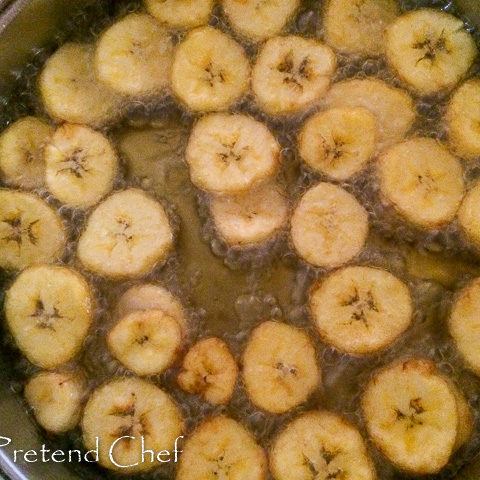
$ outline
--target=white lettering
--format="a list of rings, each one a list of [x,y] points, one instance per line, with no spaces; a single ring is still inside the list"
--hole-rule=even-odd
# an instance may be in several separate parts
[[[0,448],[3,447],[4,447],[10,444],[12,440],[10,438],[6,437],[4,437],[0,436],[0,441],[4,441],[7,442],[2,444],[1,443]]]
[[[18,450],[14,450],[14,460],[13,460],[15,464],[17,461],[17,453],[23,452],[24,451],[20,449]]]
[[[163,450],[157,454],[157,460],[162,463],[165,463],[170,461],[170,458],[168,458],[165,460],[164,460],[160,457],[165,456],[171,457],[170,456],[170,452],[166,450]]]
[[[180,436],[176,438],[175,442],[175,446],[174,450],[175,456],[174,462],[177,463],[178,459],[178,453],[182,453],[184,451],[182,450],[178,450],[177,446],[179,439],[183,439],[184,437],[185,436]]]
[[[64,459],[65,453],[65,452],[61,450],[57,450],[53,452],[51,456],[53,462],[57,463],[61,463],[65,462],[65,457]],[[58,460],[55,457],[57,456],[61,456],[62,458]]]
[[[124,465],[118,464],[115,460],[113,456],[113,450],[118,442],[119,442],[124,439],[130,439],[135,440],[135,437],[131,436],[123,436],[121,437],[116,439],[112,444],[109,450],[109,458],[112,463],[116,466],[120,468],[127,468],[132,467],[138,465],[139,461],[131,465]]]
[[[153,451],[154,450],[145,449],[145,445],[144,436],[141,437],[142,451],[142,463],[145,463],[145,454],[149,454],[151,455],[150,459],[151,457],[150,463],[152,463],[154,462],[155,454]]]
[[[72,454],[76,453],[78,460],[76,461],[80,462],[82,461],[81,452],[80,450],[69,450],[68,455],[68,462],[72,462]],[[87,458],[86,460],[88,461]]]
[[[37,462],[37,452],[34,450],[30,450],[24,453],[24,460],[28,463],[33,463]],[[29,461],[28,457],[31,456],[35,458],[30,460]]]
[[[96,448],[93,450],[87,451],[85,455],[85,461],[88,462],[98,462],[99,460],[99,439],[100,438],[96,437]],[[95,457],[93,459],[89,459],[89,457],[91,453],[95,453]]]

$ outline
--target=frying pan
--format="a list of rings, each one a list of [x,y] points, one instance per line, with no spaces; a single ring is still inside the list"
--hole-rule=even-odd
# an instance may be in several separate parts
[[[57,33],[74,18],[78,10],[88,6],[91,0],[0,0],[0,100],[12,98],[8,101],[15,101],[15,97],[10,97],[14,87],[15,76],[11,73],[23,69],[41,47],[49,46],[53,48],[58,39]],[[48,441],[35,425],[32,419],[26,412],[25,406],[15,385],[15,375],[10,358],[11,352],[3,347],[0,340],[0,436],[11,438],[12,442],[8,447],[0,448],[0,467],[6,477],[11,480],[76,480],[85,479],[84,475],[69,468],[68,464],[42,463],[27,463],[23,461],[13,462],[13,449],[32,449],[39,451],[42,444]],[[480,0],[454,0],[453,4],[458,12],[465,16],[471,24],[480,28]],[[473,462],[462,470],[456,477],[460,480],[471,480],[480,478],[480,454]],[[434,1],[422,1],[412,2],[424,5],[439,3]],[[2,291],[6,281],[0,274],[0,292]],[[101,0],[114,8],[114,0]],[[3,299],[0,293],[0,300],[3,304]],[[91,478],[102,478],[98,475]]]

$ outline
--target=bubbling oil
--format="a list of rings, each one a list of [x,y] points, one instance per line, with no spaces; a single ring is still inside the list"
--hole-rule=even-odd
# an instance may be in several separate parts
[[[434,232],[426,232],[407,225],[380,198],[373,168],[369,167],[340,185],[357,197],[369,212],[370,232],[365,248],[354,262],[386,268],[407,283],[411,289],[415,307],[413,324],[405,334],[386,350],[366,358],[343,354],[321,342],[313,327],[306,304],[309,286],[327,272],[308,265],[297,257],[290,244],[286,228],[262,246],[242,249],[228,246],[217,234],[208,212],[208,197],[191,184],[183,155],[193,117],[167,97],[129,105],[120,124],[104,130],[119,151],[122,167],[114,188],[138,186],[150,192],[164,205],[176,235],[176,251],[142,281],[161,283],[183,301],[191,327],[186,348],[199,338],[214,335],[225,338],[238,361],[251,330],[264,319],[277,318],[305,329],[315,343],[319,362],[323,371],[323,385],[305,404],[278,417],[257,410],[247,398],[239,380],[230,405],[223,407],[214,407],[180,390],[175,382],[178,364],[164,374],[151,377],[152,381],[168,391],[180,405],[190,432],[205,416],[225,412],[251,429],[261,445],[267,449],[273,437],[287,421],[302,411],[314,408],[324,408],[340,413],[357,425],[367,440],[365,425],[359,409],[360,396],[373,371],[399,357],[423,356],[433,359],[442,371],[451,377],[461,386],[475,412],[475,432],[469,444],[461,448],[437,479],[452,479],[480,450],[480,429],[478,419],[480,408],[480,380],[466,370],[446,331],[446,321],[454,292],[474,276],[480,275],[480,263],[454,224]],[[119,296],[138,281],[110,282],[81,269],[75,259],[76,242],[89,213],[76,211],[62,206],[44,190],[41,195],[57,208],[69,227],[69,243],[64,263],[81,270],[91,285],[97,300],[95,321],[80,357],[76,360],[87,372],[92,389],[108,379],[129,374],[108,352],[103,338],[114,321],[113,311]],[[295,137],[306,114],[285,120],[272,119],[259,111],[248,96],[231,110],[249,114],[266,123],[279,140],[282,148],[282,165],[278,180],[288,192],[291,209],[308,188],[325,178],[311,170],[299,160]],[[16,82],[13,92],[8,98],[1,98],[0,126],[4,127],[20,117],[31,114],[45,116],[35,85],[39,70],[53,50],[53,46],[34,51],[31,62],[20,72],[12,72]],[[142,9],[140,1],[97,1],[75,16],[56,38],[56,45],[69,41],[94,41],[100,31],[126,13]],[[443,95],[427,99],[415,98],[419,118],[410,133],[443,139],[446,132],[441,120],[448,99]],[[338,55],[339,66],[335,79],[376,77],[399,86],[382,58],[366,59]],[[295,19],[288,26],[289,32],[309,36],[321,35],[321,1],[305,0]],[[11,357],[11,388],[21,393],[23,381],[37,370],[15,350],[11,336],[4,331],[2,347]],[[368,443],[381,480],[397,480],[403,477]],[[48,439],[56,448],[82,448],[81,432],[77,429],[67,435]],[[431,5],[455,13],[451,2],[444,0],[401,0],[402,10]],[[94,466],[81,464],[72,466],[84,479],[119,478]],[[162,480],[174,479],[174,465],[168,465],[140,478]],[[243,41],[228,26],[218,6],[210,23]],[[470,184],[480,177],[479,166],[466,166],[466,179]],[[252,59],[257,53],[257,45],[243,43]],[[3,292],[11,278],[2,278]],[[176,35],[173,41],[178,42],[182,35]],[[420,263],[425,269],[413,268]]]

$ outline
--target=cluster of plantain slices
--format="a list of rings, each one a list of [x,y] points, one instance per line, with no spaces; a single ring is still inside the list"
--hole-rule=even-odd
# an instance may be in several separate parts
[[[245,247],[258,245],[275,236],[286,224],[289,210],[285,189],[275,179],[280,163],[280,147],[276,139],[266,125],[245,114],[213,113],[200,118],[193,127],[186,149],[186,160],[190,169],[190,176],[193,183],[207,193],[210,213],[217,233],[227,245]]]
[[[239,359],[225,339],[204,335],[197,338],[184,302],[166,286],[153,282],[150,275],[165,264],[174,247],[174,231],[164,204],[150,193],[122,182],[120,156],[110,133],[132,105],[169,98],[194,120],[185,151],[185,166],[195,187],[204,192],[216,234],[230,247],[241,249],[265,245],[288,230],[289,247],[316,278],[306,293],[308,316],[321,342],[348,356],[371,358],[395,344],[413,323],[415,303],[408,278],[360,261],[371,230],[368,211],[353,185],[372,165],[380,201],[414,227],[433,233],[449,225],[457,226],[468,243],[480,252],[480,183],[468,188],[465,171],[480,160],[480,80],[470,75],[478,50],[462,21],[445,11],[423,8],[403,14],[396,0],[326,0],[321,6],[322,21],[315,35],[302,36],[289,27],[301,8],[301,0],[221,0],[218,21],[214,0],[144,0],[142,10],[125,16],[106,28],[94,43],[65,43],[48,58],[37,80],[44,111],[12,122],[0,136],[0,267],[13,277],[4,298],[6,324],[19,350],[38,370],[25,384],[24,395],[40,426],[57,435],[80,427],[87,451],[100,444],[99,465],[128,476],[161,467],[162,458],[141,462],[143,450],[172,452],[180,437],[187,436],[176,472],[177,480],[266,480],[270,473],[275,480],[375,480],[376,465],[360,428],[339,414],[309,404],[322,387],[321,355],[309,329],[291,325],[287,319],[264,319],[251,330]],[[398,470],[409,475],[432,475],[441,471],[454,453],[471,439],[475,414],[459,386],[428,358],[400,358],[372,372],[359,403],[365,429],[374,447]],[[451,337],[469,369],[480,376],[480,278],[476,278],[456,294],[448,321]],[[80,365],[86,337],[94,331],[105,332],[104,343],[111,357],[128,373],[95,385]],[[245,392],[251,409],[282,423],[264,446],[246,426],[225,414],[237,387]],[[445,141],[411,134],[417,119],[416,99],[448,98],[443,122]],[[281,173],[287,161],[276,133],[282,124],[292,128],[301,169],[313,181],[298,194],[291,192]],[[337,74],[337,59],[383,58],[396,82],[388,82],[375,76],[344,78]],[[209,415],[192,427],[162,379],[169,371],[177,388],[209,405]],[[97,330],[99,309],[93,285],[97,281],[124,282],[112,311],[112,323]],[[79,212],[86,222],[78,235],[60,212]],[[109,447],[116,442],[114,462]]]

